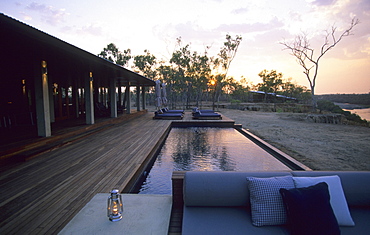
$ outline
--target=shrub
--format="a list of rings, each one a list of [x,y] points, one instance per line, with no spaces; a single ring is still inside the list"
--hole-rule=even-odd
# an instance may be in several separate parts
[[[317,100],[317,105],[320,112],[325,111],[327,111],[335,113],[342,113],[343,111],[339,106],[334,104],[333,102],[326,100],[319,100],[318,102]]]
[[[362,124],[368,125],[368,122],[365,120],[361,119],[361,117],[359,115],[351,113],[350,111],[346,111],[342,109],[337,105],[336,106],[333,102],[326,100],[319,100],[317,103],[319,111],[321,112],[324,111],[328,111],[332,113],[338,113],[344,115],[347,120],[357,123]]]

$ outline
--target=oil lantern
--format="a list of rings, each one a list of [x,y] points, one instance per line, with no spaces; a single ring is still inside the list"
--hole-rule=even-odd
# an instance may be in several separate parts
[[[122,217],[123,207],[121,194],[120,194],[118,189],[113,189],[111,192],[111,194],[108,199],[107,213],[107,217],[108,215],[110,221],[118,221],[122,219]]]

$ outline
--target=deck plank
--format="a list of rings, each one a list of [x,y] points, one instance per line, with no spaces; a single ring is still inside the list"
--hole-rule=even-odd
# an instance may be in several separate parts
[[[0,208],[1,212],[0,219],[0,234],[54,234],[60,231],[96,193],[106,193],[116,186],[119,190],[123,190],[140,168],[147,157],[158,143],[161,136],[165,134],[171,124],[171,120],[152,120],[152,113],[148,113],[125,122],[115,124],[110,128],[90,136],[45,153],[12,169],[0,173]]]

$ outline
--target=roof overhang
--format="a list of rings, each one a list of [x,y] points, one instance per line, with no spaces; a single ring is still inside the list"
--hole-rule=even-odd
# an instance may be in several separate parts
[[[92,72],[95,80],[102,84],[106,84],[111,79],[116,79],[120,84],[125,85],[129,84],[132,86],[154,86],[155,82],[152,80],[111,62],[70,44],[57,38],[5,15],[0,13],[0,27],[2,34],[1,43],[4,48],[1,61],[11,64],[17,63],[18,64],[32,63],[32,61],[47,60],[49,64],[53,65],[59,72],[58,76],[63,77],[72,74],[87,74],[87,71]]]

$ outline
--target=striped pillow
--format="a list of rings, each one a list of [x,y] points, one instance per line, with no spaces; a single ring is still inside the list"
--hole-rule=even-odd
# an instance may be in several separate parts
[[[247,177],[247,180],[250,193],[251,212],[252,218],[252,224],[256,226],[274,225],[278,225],[285,224],[287,221],[286,211],[283,203],[281,194],[279,192],[280,188],[289,189],[295,188],[294,182],[292,176],[284,176],[282,177],[260,178],[251,177]]]

